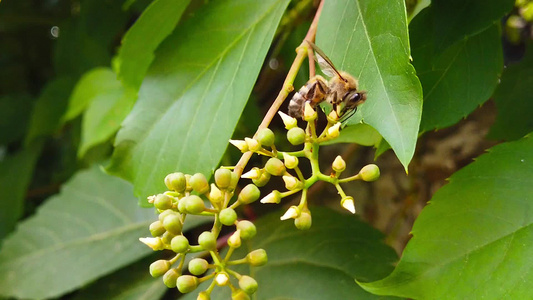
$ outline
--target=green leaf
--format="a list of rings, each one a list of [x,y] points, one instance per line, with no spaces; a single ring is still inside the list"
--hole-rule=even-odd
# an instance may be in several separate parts
[[[150,236],[148,229],[149,224],[157,219],[153,209],[140,209],[136,204],[131,185],[123,180],[104,174],[97,166],[92,169],[80,172],[64,185],[60,194],[52,197],[40,207],[36,215],[22,222],[14,233],[5,240],[0,256],[0,274],[6,274],[0,277],[0,295],[8,297],[27,298],[50,298],[62,295],[141,258],[153,251],[138,241],[138,237]],[[202,218],[187,218],[187,228],[199,224]]]
[[[515,0],[499,0],[495,1],[477,0],[432,0],[432,8],[435,13],[435,18],[433,24],[429,25],[432,30],[429,36],[436,37],[433,41],[436,49],[444,49],[460,40],[480,33],[490,27],[501,19],[506,14],[512,10]]]
[[[533,131],[533,118],[530,117],[533,110],[533,44],[530,44],[522,61],[516,64],[509,65],[503,72],[500,85],[498,87],[493,97],[497,107],[498,113],[496,120],[489,133],[489,137],[495,139],[514,140],[522,137],[529,132]]]
[[[397,258],[395,251],[383,243],[383,235],[354,216],[335,212],[327,208],[311,208],[313,223],[311,229],[305,231],[297,230],[292,221],[279,221],[282,212],[273,213],[254,222],[257,228],[257,236],[232,253],[231,260],[243,258],[250,251],[261,248],[267,250],[268,262],[265,266],[249,269],[248,264],[235,267],[236,271],[242,274],[250,274],[260,283],[255,299],[376,299],[380,297],[365,292],[354,282],[354,278],[365,280],[372,280],[390,273]],[[228,287],[216,287],[210,299],[230,299]],[[195,299],[197,292],[187,295],[184,299]],[[199,287],[197,291],[201,291],[205,285]]]
[[[120,127],[120,125],[130,111],[136,99],[136,93],[130,89],[124,88],[114,72],[108,68],[96,68],[86,73],[77,84],[70,98],[69,107],[63,119],[68,120],[74,118],[84,111],[82,127],[81,142],[78,152],[78,156],[82,157],[88,149],[110,139]]]
[[[188,173],[200,172],[208,175],[219,162],[224,152],[260,69],[280,18],[288,2],[284,0],[257,1],[253,0],[239,1],[222,0],[209,2],[175,30],[159,48],[139,92],[139,99],[117,135],[112,161],[108,170],[134,183],[136,195],[142,199],[164,189],[163,180],[166,174],[177,170]]]
[[[135,23],[128,31],[124,37],[122,43],[119,53],[120,66],[118,74],[124,85],[132,88],[137,91],[141,84],[145,74],[154,58],[154,51],[165,38],[172,32],[188,4],[191,0],[156,0],[150,4]]]
[[[521,140],[496,146],[480,157],[472,164],[452,175],[450,182],[438,191],[416,220],[412,232],[413,236],[404,251],[401,260],[392,274],[384,279],[370,283],[360,283],[366,290],[379,295],[393,295],[416,299],[530,299],[533,283],[533,210],[533,139],[528,137]]]
[[[424,90],[424,108],[420,128],[422,132],[452,125],[470,113],[480,105],[489,99],[497,85],[503,66],[502,50],[499,26],[495,25],[478,34],[463,39],[444,49],[434,48],[431,36],[431,26],[433,15],[438,13],[431,7],[421,12],[411,23],[411,33],[413,48],[414,63]]]
[[[404,0],[355,0],[345,1],[326,1],[320,20],[317,35],[317,43],[332,60],[340,70],[346,70],[360,80],[360,89],[368,91],[367,102],[359,108],[364,122],[372,126],[387,140],[406,169],[414,153],[422,110],[422,90],[414,69],[409,63],[410,51]]]
[[[0,97],[0,145],[6,145],[23,137],[27,129],[33,100],[30,96],[23,94],[15,94],[11,95],[7,95]]]
[[[53,134],[62,125],[61,118],[67,107],[68,100],[75,83],[70,77],[60,77],[48,83],[43,90],[32,111],[32,114],[25,143],[28,145],[36,138]]]
[[[22,215],[24,210],[24,202],[28,186],[32,178],[33,173],[36,161],[42,149],[42,143],[35,143],[13,155],[4,157],[0,164],[0,240],[15,228],[15,225]]]

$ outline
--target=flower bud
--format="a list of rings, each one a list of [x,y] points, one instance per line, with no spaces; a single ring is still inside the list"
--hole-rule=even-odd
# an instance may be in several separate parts
[[[240,235],[241,239],[246,240],[250,239],[256,235],[257,231],[255,225],[251,222],[247,220],[242,220],[237,223],[237,229],[240,230]]]
[[[164,249],[164,247],[163,243],[159,237],[152,238],[148,237],[149,238],[139,238],[139,242],[140,241],[155,251],[162,250]]]
[[[171,233],[167,231],[161,236],[161,239],[162,243],[166,246],[170,245],[171,241],[176,235]]]
[[[256,179],[260,178],[260,177],[262,173],[261,169],[254,167],[249,171],[241,175],[241,178],[252,179]]]
[[[299,161],[297,157],[286,153],[283,153],[284,165],[285,163],[286,168],[291,169],[293,169],[297,167],[299,163]]]
[[[227,242],[228,246],[232,247],[233,248],[238,248],[242,245],[241,244],[240,230],[238,230],[235,232],[229,237]]]
[[[205,250],[211,251],[216,249],[216,243],[217,241],[215,236],[212,232],[208,231],[204,231],[198,238],[198,242],[201,247]]]
[[[170,268],[171,264],[169,261],[165,260],[157,260],[150,265],[150,272],[151,276],[155,278],[161,276],[167,272]]]
[[[173,268],[169,270],[163,275],[163,281],[165,285],[169,288],[175,288],[177,279],[181,274],[174,268]]]
[[[265,165],[264,169],[270,174],[275,176],[279,176],[283,175],[286,171],[285,166],[282,161],[277,158],[270,158]]]
[[[248,151],[249,151],[248,145],[246,141],[240,140],[230,140],[230,143],[240,150],[243,154],[244,153]]]
[[[191,214],[199,214],[205,210],[205,204],[203,200],[198,196],[194,195],[190,195],[190,196],[183,198],[185,206],[186,211]]]
[[[173,203],[172,197],[169,196],[164,194],[159,194],[155,197],[154,201],[154,205],[157,209],[162,210],[170,209],[172,207]]]
[[[292,219],[290,218],[294,219],[300,216],[300,209],[296,206],[291,206],[280,219],[283,220]]]
[[[352,213],[353,214],[357,213],[356,212],[355,208],[354,201],[353,197],[349,196],[344,198],[341,200],[341,206]]]
[[[370,164],[365,166],[360,170],[359,174],[363,180],[369,182],[374,181],[378,179],[380,175],[380,171],[378,166],[374,164]]]
[[[255,179],[252,179],[252,182],[258,187],[262,187],[266,185],[269,181],[271,177],[271,174],[263,170],[261,170],[261,174],[259,178]]]
[[[170,214],[164,218],[162,225],[166,230],[167,231],[175,235],[180,234],[182,229],[182,224],[181,219],[177,213],[173,214]]]
[[[219,217],[220,221],[223,225],[230,226],[234,224],[237,219],[237,214],[234,209],[230,208],[226,208],[221,211],[220,210]]]
[[[296,228],[297,228],[300,230],[307,230],[311,227],[312,223],[312,219],[311,215],[309,211],[302,211],[299,217],[296,218],[294,222]]]
[[[265,265],[268,261],[267,254],[265,250],[263,249],[257,249],[247,254],[246,258],[247,262],[252,266],[260,266]]]
[[[234,300],[250,300],[250,296],[245,292],[244,291],[239,289],[234,289],[236,290],[232,291],[231,299]]]
[[[264,128],[260,130],[257,135],[257,139],[261,145],[269,147],[273,145],[275,141],[275,136],[273,132],[268,128]]]
[[[239,177],[236,173],[232,172],[231,174],[231,178],[230,187],[229,185],[228,189],[230,192],[234,191],[237,185],[240,178]]]
[[[178,202],[177,208],[180,213],[184,214],[188,213],[186,208],[186,204],[187,200],[185,199],[188,197],[182,197]]]
[[[280,203],[282,196],[280,192],[276,190],[274,190],[266,196],[259,201],[262,203],[273,203],[277,204]]]
[[[336,172],[343,172],[346,168],[346,164],[342,157],[341,156],[337,156],[332,164],[332,169]]]
[[[171,239],[171,249],[176,253],[185,253],[189,248],[189,242],[187,238],[185,236],[181,235],[178,235]]]
[[[229,282],[229,275],[225,272],[220,272],[215,276],[215,280],[216,284],[220,286],[224,286],[228,284]]]
[[[227,188],[230,184],[231,182],[231,178],[232,170],[220,168],[215,171],[214,177],[216,185],[220,188],[223,189]]]
[[[287,134],[287,138],[289,142],[293,145],[300,145],[304,143],[305,142],[306,134],[304,130],[299,127],[295,127],[288,130]]]
[[[308,122],[313,121],[318,117],[318,115],[314,108],[311,106],[309,102],[307,102],[305,103],[303,119]]]
[[[247,144],[249,151],[256,152],[262,149],[261,145],[257,140],[250,138],[245,138],[245,141]]]
[[[332,110],[328,115],[327,117],[328,121],[328,123],[333,123],[331,124],[337,123],[337,122],[339,118],[339,117],[336,111],[334,110]]]
[[[189,262],[188,267],[190,273],[194,275],[200,275],[206,272],[208,268],[208,263],[205,259],[199,258],[194,258]]]
[[[156,221],[152,223],[151,223],[149,227],[150,233],[151,231],[152,236],[156,237],[162,235],[166,231],[161,222],[160,221]]]
[[[180,292],[183,293],[188,293],[193,291],[197,288],[198,282],[198,278],[194,276],[190,275],[181,275],[183,276],[179,276],[176,282],[177,287]]]
[[[184,175],[186,179],[186,187],[185,192],[191,192],[193,189],[190,183],[191,177],[193,177],[189,174],[186,174]]]
[[[219,203],[223,201],[224,200],[224,196],[222,192],[220,190],[215,184],[211,184],[211,189],[209,195],[209,199],[211,203]]]
[[[327,136],[330,138],[334,138],[338,137],[340,133],[340,128],[341,124],[342,123],[338,122],[336,124],[329,128],[327,132]]]
[[[177,212],[175,212],[175,211],[171,209],[168,209],[164,211],[159,214],[158,218],[161,223],[162,223],[165,217],[172,214],[177,214]]]
[[[180,172],[176,172],[178,173],[173,173],[169,174],[166,176],[164,181],[166,186],[169,190],[172,190],[180,193],[184,191],[186,187],[186,179],[184,174]]]
[[[245,204],[249,204],[259,199],[260,195],[260,191],[259,191],[258,187],[253,184],[249,184],[243,188],[239,194],[237,200],[241,203]]]
[[[197,297],[197,300],[209,300],[211,299],[209,294],[205,291],[203,291],[199,293]]]
[[[250,276],[244,275],[239,279],[239,287],[245,292],[250,295],[255,293],[256,292],[258,288],[258,284],[256,280]]]
[[[155,204],[154,203],[156,196],[157,195],[152,195],[147,197],[147,202],[151,204]]]
[[[285,187],[289,190],[296,190],[301,189],[304,187],[303,183],[293,176],[290,176],[284,175],[282,178],[285,183]]]
[[[204,194],[208,192],[209,190],[209,186],[208,182],[206,178],[203,174],[199,173],[197,173],[192,176],[190,180],[190,184],[194,191],[198,192],[200,194]]]
[[[293,128],[297,126],[297,119],[293,118],[286,114],[281,111],[277,111],[280,116],[281,117],[286,129],[291,130],[289,129]]]

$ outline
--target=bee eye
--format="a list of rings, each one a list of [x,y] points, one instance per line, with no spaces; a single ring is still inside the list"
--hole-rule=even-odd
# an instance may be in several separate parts
[[[361,98],[361,94],[359,93],[355,93],[353,94],[352,94],[349,100],[351,102],[356,102],[360,100]]]

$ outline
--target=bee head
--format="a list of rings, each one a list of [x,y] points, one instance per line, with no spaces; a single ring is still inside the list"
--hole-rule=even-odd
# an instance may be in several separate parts
[[[336,109],[338,116],[342,116],[347,112],[352,110],[354,114],[359,105],[365,102],[366,98],[366,93],[367,92],[363,91],[352,90],[352,91],[347,92],[343,97],[341,102],[337,105]]]

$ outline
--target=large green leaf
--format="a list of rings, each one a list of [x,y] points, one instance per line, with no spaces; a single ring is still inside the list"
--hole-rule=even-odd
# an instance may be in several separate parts
[[[452,125],[470,113],[481,104],[488,100],[497,86],[499,77],[503,68],[502,48],[499,28],[497,25],[493,25],[479,34],[467,37],[444,49],[434,48],[431,29],[433,15],[439,13],[431,7],[421,12],[410,24],[413,49],[414,64],[416,68],[424,90],[424,107],[421,125],[421,132]]]
[[[237,259],[243,257],[250,251],[261,248],[266,249],[268,256],[268,263],[264,266],[251,269],[244,265],[236,270],[242,274],[251,274],[260,285],[255,299],[375,299],[380,298],[362,290],[353,279],[372,280],[390,273],[397,258],[395,251],[383,243],[383,235],[352,215],[342,214],[323,208],[312,208],[313,225],[310,230],[305,231],[297,230],[292,221],[279,221],[282,212],[273,213],[254,222],[257,228],[257,235],[233,253],[232,258]],[[217,287],[213,292],[211,299],[230,299],[228,287]],[[184,299],[195,299],[196,291]],[[204,284],[198,291],[206,288]]]
[[[412,231],[413,237],[408,244],[397,267],[391,275],[380,281],[361,284],[366,290],[379,295],[394,295],[417,299],[531,299],[533,295],[533,206],[533,139],[528,137],[521,140],[496,146],[480,157],[475,162],[456,173],[450,178],[450,182],[436,193],[429,204],[421,213],[415,223]]]
[[[527,50],[526,55],[519,63],[510,65],[505,69],[502,75],[501,82],[496,91],[493,97],[498,110],[497,118],[489,133],[490,138],[509,140],[514,140],[522,137],[529,132],[533,131],[533,118],[530,116],[533,111],[533,44],[530,44]]]
[[[89,170],[80,172],[64,185],[60,194],[52,197],[40,207],[36,215],[21,223],[13,234],[6,239],[0,254],[0,296],[26,298],[48,298],[60,296],[151,253],[150,249],[138,241],[138,237],[149,236],[148,225],[157,218],[152,209],[140,209],[136,204],[131,185],[121,179],[104,174],[97,166]],[[186,224],[189,228],[203,220],[198,218],[188,219]]]
[[[498,21],[513,8],[515,0],[499,0],[495,1],[477,0],[432,0],[432,8],[436,12],[434,22],[429,25],[432,30],[429,36],[434,36],[435,49],[443,49],[460,40],[477,34],[483,31]]]
[[[36,161],[41,151],[42,143],[40,142],[31,145],[17,153],[3,158],[0,164],[0,240],[15,228],[16,223],[22,215],[24,210],[24,202],[27,189],[32,177]]]
[[[190,173],[201,172],[207,174],[218,164],[248,98],[265,56],[280,18],[287,4],[287,0],[247,1],[210,1],[192,17],[178,27],[159,48],[139,92],[139,99],[117,135],[115,151],[109,171],[134,183],[136,195],[142,198],[164,189],[163,180],[166,174],[178,170]]]
[[[406,169],[414,153],[422,110],[422,90],[414,69],[409,62],[410,52],[404,0],[353,0],[345,1],[333,0],[326,2],[320,19],[317,36],[317,43],[332,60],[339,69],[347,71],[359,78],[361,90],[368,91],[368,100],[360,109],[364,122],[375,128],[390,144],[401,162]]]
[[[137,91],[141,84],[145,74],[154,58],[154,51],[159,45],[173,30],[190,1],[191,0],[156,0],[150,4],[126,34],[123,39],[119,54],[120,66],[118,74],[124,85],[132,88]]]

